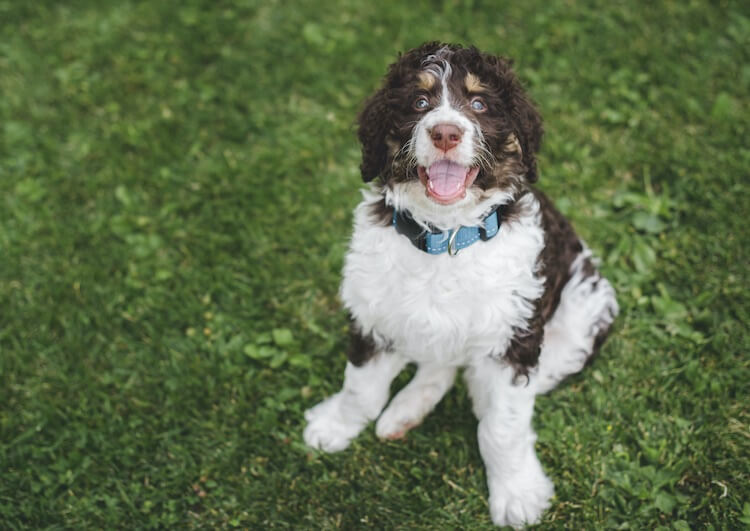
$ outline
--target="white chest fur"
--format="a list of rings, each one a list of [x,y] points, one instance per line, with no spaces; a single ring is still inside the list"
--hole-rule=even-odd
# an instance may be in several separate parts
[[[418,362],[438,362],[442,364],[463,365],[480,356],[504,353],[516,328],[523,328],[533,312],[532,302],[542,294],[544,279],[536,275],[538,257],[544,243],[535,199],[529,194],[521,200],[527,202],[519,218],[502,226],[497,236],[487,242],[479,242],[463,250],[456,256],[430,255],[415,248],[408,239],[390,227],[374,224],[369,217],[369,201],[365,200],[355,211],[355,228],[344,269],[341,296],[344,303],[366,333],[372,332],[376,340],[386,341],[404,356]]]

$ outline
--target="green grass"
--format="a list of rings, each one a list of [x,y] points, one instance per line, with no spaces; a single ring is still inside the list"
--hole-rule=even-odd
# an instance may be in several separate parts
[[[736,528],[750,525],[750,471],[748,229],[750,174],[750,9],[742,2],[513,2],[297,2],[26,2],[0,1],[0,528],[316,528],[489,529],[485,478],[464,386],[453,389],[431,416],[402,443],[378,443],[371,428],[341,455],[308,452],[301,439],[303,411],[340,386],[347,325],[336,294],[359,184],[354,116],[397,52],[434,39],[466,43],[511,57],[547,121],[540,182],[599,255],[618,291],[622,312],[613,335],[595,365],[537,404],[538,452],[557,489],[541,528]]]

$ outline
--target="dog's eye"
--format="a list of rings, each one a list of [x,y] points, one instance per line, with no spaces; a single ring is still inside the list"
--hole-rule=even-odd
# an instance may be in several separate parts
[[[429,106],[429,101],[426,96],[420,96],[415,100],[414,104],[414,108],[417,110],[424,110],[428,108]]]
[[[477,112],[483,112],[487,110],[487,107],[484,101],[480,97],[476,97],[471,100],[470,105],[472,109],[473,110]]]

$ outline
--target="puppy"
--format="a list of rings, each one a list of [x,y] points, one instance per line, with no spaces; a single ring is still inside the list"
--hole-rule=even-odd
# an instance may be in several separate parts
[[[330,452],[341,451],[375,418],[377,436],[395,440],[420,423],[452,386],[457,369],[462,368],[478,421],[478,443],[487,471],[491,517],[495,524],[518,526],[538,522],[553,494],[553,487],[536,456],[531,421],[535,396],[550,390],[566,376],[580,371],[602,344],[618,311],[614,289],[598,272],[590,251],[546,196],[530,185],[538,178],[536,158],[542,135],[542,120],[511,69],[511,61],[462,46],[434,42],[405,53],[389,69],[382,87],[367,101],[359,119],[359,137],[362,147],[361,175],[365,182],[373,182],[355,212],[354,231],[344,267],[341,297],[351,316],[350,345],[342,390],[306,412],[305,441],[309,446]],[[414,378],[386,406],[392,381],[409,362],[418,365]]]

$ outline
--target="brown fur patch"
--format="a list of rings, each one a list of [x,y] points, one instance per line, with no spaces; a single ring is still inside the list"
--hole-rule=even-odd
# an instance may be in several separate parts
[[[350,314],[350,318],[349,337],[350,335],[349,347],[347,351],[347,358],[352,364],[358,367],[363,365],[375,355],[377,351],[375,343],[371,334],[364,335],[361,329],[354,318]]]
[[[387,205],[384,197],[378,201],[370,206],[369,211],[374,223],[383,226],[391,226],[393,219],[393,207]]]
[[[534,302],[535,310],[525,329],[516,329],[511,345],[505,354],[505,359],[515,368],[515,377],[528,376],[529,370],[537,365],[544,336],[544,327],[559,305],[562,289],[570,278],[570,266],[583,249],[582,244],[570,224],[541,191],[528,187],[540,204],[540,212],[545,240],[545,245],[539,257],[539,272],[545,279],[545,289],[543,295]]]
[[[545,237],[545,245],[540,257],[541,272],[545,278],[545,292],[540,301],[539,311],[545,323],[551,318],[559,303],[562,290],[570,277],[570,267],[574,260],[583,250],[582,244],[567,219],[557,210],[549,199],[540,190],[532,189],[535,196],[540,204],[540,210]],[[591,274],[596,272],[591,264],[592,269]]]
[[[464,79],[465,86],[468,92],[471,93],[482,92],[487,89],[482,84],[477,76],[469,72]]]
[[[430,91],[433,87],[435,85],[436,79],[434,76],[426,72],[418,72],[418,88],[426,91]]]
[[[362,366],[379,353],[388,353],[393,351],[392,342],[381,337],[381,343],[377,345],[372,333],[364,334],[359,324],[353,316],[349,314],[350,325],[349,328],[349,346],[347,352],[347,359],[354,365],[358,367]]]
[[[518,139],[514,133],[511,133],[506,140],[504,145],[504,149],[505,153],[517,153],[522,156],[522,149],[518,140]]]
[[[401,148],[397,140],[396,140],[391,137],[386,137],[385,141],[388,148],[389,157],[394,158],[395,156]]]
[[[505,189],[513,188],[518,190],[525,188],[523,176],[526,172],[526,168],[523,162],[523,158],[522,149],[515,135],[511,133],[504,145],[500,153],[497,157],[491,171],[482,171],[475,182],[475,184],[484,190],[491,190],[496,188]]]

